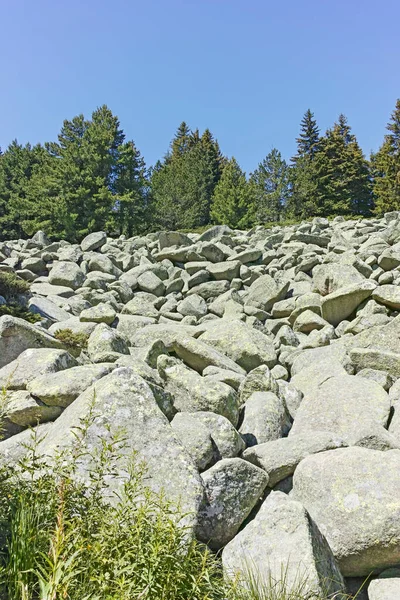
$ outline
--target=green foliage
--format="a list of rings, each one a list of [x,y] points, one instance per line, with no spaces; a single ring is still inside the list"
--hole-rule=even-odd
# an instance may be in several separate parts
[[[299,136],[296,140],[297,146],[297,153],[293,160],[295,163],[300,158],[307,156],[313,158],[318,150],[319,142],[319,128],[313,114],[309,108],[304,115],[300,125],[301,128]]]
[[[315,161],[320,145],[319,129],[313,114],[309,108],[304,115],[300,127],[301,127],[299,136],[296,140],[297,144],[297,153],[292,159],[293,166],[289,175],[291,184],[290,187],[290,193],[286,207],[286,215],[293,217],[307,218],[307,217],[318,214],[317,183],[318,176],[315,165]]]
[[[0,316],[8,315],[11,316],[23,319],[33,324],[40,321],[42,317],[39,314],[33,313],[20,305],[11,303],[12,304],[0,305]]]
[[[325,137],[321,139],[319,149],[315,157],[315,163],[317,183],[317,201],[313,214],[324,216],[330,214],[342,215],[357,214],[369,215],[371,211],[372,205],[371,183],[368,164],[362,153],[357,141],[350,128],[344,115],[340,115],[337,123],[327,131]]]
[[[212,201],[211,210],[211,217],[214,223],[222,223],[234,228],[244,228],[250,226],[253,220],[255,211],[254,204],[255,202],[252,188],[247,181],[245,173],[242,171],[235,158],[231,158],[226,164],[223,170],[222,176],[215,189]]]
[[[7,301],[14,299],[19,295],[25,294],[29,292],[30,287],[28,282],[19,277],[14,273],[4,272],[0,272],[0,295],[4,297]]]
[[[76,241],[92,231],[104,229],[130,235],[142,231],[147,217],[147,174],[143,160],[133,142],[124,142],[125,137],[118,120],[105,105],[93,112],[91,120],[86,120],[83,115],[76,116],[71,121],[65,120],[57,141],[49,143],[44,147],[23,148],[15,142],[0,159],[0,221],[18,223],[18,235],[24,234],[31,235],[41,228],[51,237]],[[6,174],[11,168],[15,181]],[[8,212],[3,216],[5,205]]]
[[[400,209],[400,100],[398,98],[395,109],[387,126],[388,134],[386,134],[383,144],[377,153],[372,155],[371,160],[374,179],[373,189],[375,198],[375,212],[379,216],[386,212]]]
[[[218,143],[213,137],[210,131],[206,129],[201,138],[198,131],[190,132],[186,124],[182,122],[171,144],[171,149],[163,163],[158,162],[152,173],[151,180],[151,191],[154,204],[155,216],[155,225],[163,229],[175,230],[185,228],[194,228],[210,223],[210,204],[215,187],[220,178],[224,162]]]
[[[89,335],[85,333],[75,333],[70,329],[62,329],[55,332],[54,337],[64,344],[65,346],[72,355],[77,356],[81,353],[82,350],[86,350],[88,343]]]
[[[260,223],[271,221],[279,221],[282,213],[287,203],[290,192],[289,168],[285,160],[283,160],[280,152],[275,147],[271,151],[258,166],[257,170],[252,173],[250,177],[250,183],[254,197],[254,218],[255,222]]]

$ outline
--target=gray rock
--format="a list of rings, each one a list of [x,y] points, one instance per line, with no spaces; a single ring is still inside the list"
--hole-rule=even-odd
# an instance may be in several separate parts
[[[211,346],[204,342],[189,336],[182,335],[176,337],[172,344],[171,350],[190,367],[198,372],[202,373],[205,368],[211,365],[243,375],[245,374],[245,370],[238,365],[232,360]]]
[[[398,310],[400,307],[400,288],[396,285],[381,285],[375,289],[372,294],[372,298],[377,302],[389,307],[390,308]]]
[[[129,347],[124,339],[116,330],[111,328],[104,323],[100,323],[96,327],[89,337],[87,350],[92,361],[96,363],[107,362],[115,362],[121,354],[129,354]]]
[[[268,476],[264,471],[239,458],[231,458],[222,460],[201,475],[205,489],[205,499],[199,513],[199,521],[196,535],[204,542],[208,543],[211,548],[218,549],[222,547],[234,538],[244,520],[245,520],[261,496],[268,482]]]
[[[243,439],[227,418],[223,416],[211,412],[201,411],[193,413],[189,413],[192,418],[206,427],[209,432],[213,445],[213,449],[214,453],[213,457],[215,462],[225,458],[233,458],[239,455],[245,447]]]
[[[253,446],[244,451],[243,458],[248,461],[265,470],[269,477],[269,487],[274,487],[276,484],[294,473],[298,465],[306,456],[346,446],[347,445],[341,438],[330,432],[320,432],[316,431],[312,437],[309,433],[294,435]]]
[[[66,350],[46,348],[39,349],[28,349],[23,352],[15,359],[0,369],[0,388],[4,388],[8,390],[18,390],[25,389],[27,384],[33,379],[39,375],[61,371],[77,365],[77,362]]]
[[[83,322],[105,323],[110,326],[114,321],[116,316],[116,312],[109,304],[105,303],[100,303],[93,307],[91,307],[82,311],[79,317],[80,321]]]
[[[282,492],[272,492],[262,505],[257,515],[223,550],[222,557],[224,571],[229,578],[243,580],[243,586],[250,575],[257,587],[271,591],[283,597],[292,594],[296,596],[300,587],[302,597],[320,598],[324,595],[344,590],[344,582],[328,544],[318,528],[302,505]]]
[[[49,373],[37,376],[29,381],[26,387],[33,397],[40,399],[46,406],[52,406],[67,407],[83,392],[96,381],[108,374],[112,369],[114,365],[106,364],[77,366],[59,372]]]
[[[171,425],[179,439],[193,460],[200,472],[205,470],[209,466],[213,459],[214,454],[212,441],[208,428],[193,416],[189,413],[177,413],[171,421]]]
[[[45,318],[55,322],[65,321],[71,317],[71,314],[66,311],[58,306],[53,302],[49,299],[44,297],[34,297],[29,300],[28,305],[30,311],[35,314],[38,314]]]
[[[283,284],[279,284],[269,275],[264,275],[260,277],[250,286],[248,294],[246,298],[246,305],[255,307],[266,311],[267,312],[271,309],[275,302],[283,300],[289,287],[289,281]]]
[[[389,569],[381,573],[379,577],[371,581],[368,586],[368,600],[398,600],[400,597],[400,569]]]
[[[201,377],[198,373],[186,367],[179,361],[165,355],[161,355],[157,361],[157,366],[160,374],[166,383],[166,390],[170,392],[174,399],[174,406],[178,411],[183,412],[210,411],[228,418],[235,427],[238,420],[238,413],[237,394],[231,387],[223,383],[211,381],[206,378]]]
[[[400,509],[397,500],[400,493],[400,450],[384,452],[357,447],[329,451],[306,457],[298,466],[294,476],[293,489],[294,498],[300,500],[327,540],[344,576],[364,576],[398,564],[400,560]]]
[[[200,336],[200,339],[210,345],[230,358],[247,371],[249,371],[265,363],[270,368],[276,364],[277,360],[276,353],[274,348],[268,337],[259,331],[250,327],[242,321],[236,320],[223,320],[212,322],[205,333]]]
[[[22,428],[32,427],[39,423],[53,421],[60,416],[62,409],[56,406],[49,407],[33,398],[27,391],[21,390],[6,392],[5,401],[7,409],[6,430],[7,432],[7,420]]]
[[[201,318],[207,314],[207,305],[204,299],[200,296],[196,294],[192,294],[180,302],[177,307],[177,311],[181,314],[185,316],[194,316],[197,318]]]
[[[118,493],[127,477],[129,463],[133,452],[137,453],[136,459],[146,464],[146,484],[157,492],[164,491],[167,499],[180,504],[183,513],[187,515],[185,522],[194,527],[198,510],[203,497],[203,487],[194,464],[177,439],[165,416],[161,412],[147,383],[129,368],[120,368],[101,379],[79,396],[63,413],[53,425],[37,451],[51,457],[61,451],[70,452],[76,444],[75,430],[90,413],[95,419],[90,423],[82,443],[88,452],[83,452],[75,459],[77,475],[85,481],[92,466],[93,455],[105,441],[111,442],[114,436],[123,432],[126,443],[115,458],[113,466],[114,476],[108,479],[104,492],[105,497],[111,501],[115,500],[114,493]]]
[[[373,381],[369,381],[359,377],[344,375],[337,375],[326,380],[315,389],[306,394],[296,414],[290,435],[309,433],[313,434],[318,431],[327,431],[334,432],[349,444],[355,443],[360,428],[377,425],[386,426],[389,417],[390,403],[388,395],[379,384]]]
[[[372,294],[376,287],[376,283],[370,280],[365,281],[342,288],[324,297],[321,302],[322,316],[329,323],[335,326],[345,319],[352,315],[358,306],[367,298]]]
[[[288,413],[281,399],[275,394],[271,392],[254,392],[246,401],[244,408],[244,416],[239,431],[245,441],[247,446],[252,446],[280,438],[288,433],[291,425]]]
[[[107,240],[107,236],[105,232],[99,231],[101,232],[95,232],[88,235],[82,240],[81,244],[81,248],[83,252],[87,252],[97,250],[106,244]]]
[[[85,279],[85,276],[79,266],[73,263],[65,261],[61,261],[56,263],[55,263],[49,274],[49,283],[56,286],[65,286],[73,289],[74,290],[78,289],[83,283]]]
[[[313,270],[313,291],[317,292],[323,296],[325,296],[345,287],[351,286],[359,282],[363,282],[365,279],[361,273],[353,266],[339,263],[330,263],[316,266]]]

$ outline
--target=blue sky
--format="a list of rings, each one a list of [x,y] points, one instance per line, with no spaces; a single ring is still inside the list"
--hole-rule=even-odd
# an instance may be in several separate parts
[[[395,0],[287,0],[279,2],[266,0],[54,0],[0,0],[0,146],[5,148],[12,139],[34,143],[55,139],[64,119],[83,112],[88,117],[97,106],[106,103],[119,118],[128,138],[134,139],[149,165],[164,155],[178,124],[184,119],[193,128],[210,128],[219,141],[224,154],[236,157],[244,169],[249,173],[274,145],[288,158],[295,152],[295,140],[303,113],[310,106],[324,132],[342,111],[346,115],[365,153],[378,148],[385,132],[385,126],[400,94],[400,1]]]

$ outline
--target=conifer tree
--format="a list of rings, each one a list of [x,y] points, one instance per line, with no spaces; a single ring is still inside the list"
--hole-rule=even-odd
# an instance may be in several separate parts
[[[383,144],[377,153],[371,157],[374,179],[373,188],[375,199],[375,212],[379,216],[386,212],[396,210],[400,210],[400,99],[398,99],[390,121],[387,126],[388,133],[385,136]]]
[[[319,150],[320,144],[319,128],[312,112],[309,108],[304,115],[300,127],[301,127],[299,136],[296,140],[297,144],[297,153],[292,159],[292,167],[290,173],[291,186],[290,186],[291,192],[286,205],[286,211],[287,216],[304,218],[318,213],[318,199],[316,193],[317,186],[316,171],[314,162]]]
[[[19,204],[25,204],[31,184],[31,180],[34,170],[42,163],[45,158],[46,153],[43,147],[39,145],[33,147],[29,144],[23,146],[14,140],[0,157],[0,236],[4,239],[23,236],[23,231],[19,209]]]
[[[233,157],[226,163],[221,177],[214,191],[211,208],[211,217],[214,223],[225,224],[234,228],[245,228],[251,225],[251,218],[254,213],[252,189],[246,179],[246,175],[241,169],[235,158]]]
[[[176,160],[181,158],[189,149],[192,144],[193,139],[192,137],[193,135],[185,121],[183,121],[178,128],[176,133],[171,143],[170,160]]]
[[[320,140],[320,147],[315,160],[317,183],[317,202],[315,215],[336,215],[359,214],[366,215],[370,213],[372,206],[371,184],[368,164],[344,115],[340,115],[337,123],[327,131],[325,137]]]
[[[281,215],[286,205],[289,195],[289,169],[286,161],[282,159],[281,153],[274,147],[271,151],[258,166],[258,168],[250,175],[250,184],[252,188],[254,196],[254,219],[256,223],[272,221],[279,221]]]
[[[157,223],[160,227],[170,229],[199,227],[209,222],[211,198],[222,171],[223,159],[218,144],[214,139],[210,131],[206,130],[201,137],[198,130],[190,133],[186,124],[182,122],[171,144],[171,151],[162,164],[153,171],[151,179],[151,193],[154,203]]]
[[[293,160],[295,163],[300,157],[308,156],[312,159],[318,150],[319,136],[319,130],[315,117],[309,108],[304,115],[300,125],[301,128],[299,136],[296,140],[297,146],[297,153]]]

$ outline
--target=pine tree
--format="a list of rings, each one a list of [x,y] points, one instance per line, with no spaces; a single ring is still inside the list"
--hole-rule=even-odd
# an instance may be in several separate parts
[[[44,161],[46,152],[43,147],[39,145],[33,147],[29,144],[23,146],[14,140],[0,157],[0,237],[7,239],[23,236],[23,231],[21,221],[21,217],[18,208],[18,203],[25,203],[31,185],[31,181],[34,170]]]
[[[19,203],[24,231],[30,235],[41,226],[50,236],[61,237],[74,241],[93,231],[105,228],[113,222],[112,215],[116,203],[114,186],[118,174],[120,154],[124,141],[124,135],[119,125],[119,121],[105,105],[93,112],[91,120],[86,120],[82,114],[66,122],[65,120],[57,141],[46,145],[48,155],[39,169],[33,175],[26,202]]]
[[[344,115],[340,115],[337,123],[327,131],[325,137],[320,140],[320,147],[315,159],[317,182],[317,201],[315,215],[338,215],[359,214],[368,215],[372,207],[371,183],[368,164]]]
[[[318,199],[316,193],[317,186],[316,171],[314,162],[320,147],[320,142],[319,129],[313,114],[309,108],[304,115],[300,127],[301,127],[299,136],[296,140],[297,146],[297,153],[292,159],[292,167],[290,171],[290,177],[291,183],[290,188],[291,192],[286,205],[286,214],[290,217],[299,217],[304,218],[318,213]]]
[[[116,199],[114,210],[115,214],[114,221],[119,233],[131,237],[134,233],[139,234],[145,232],[148,228],[150,216],[149,213],[150,206],[147,173],[145,163],[139,151],[132,140],[119,146],[118,152],[116,174],[115,179],[112,186],[112,190]]]
[[[189,149],[192,144],[193,140],[193,135],[189,128],[187,124],[183,121],[178,128],[176,133],[171,143],[170,160],[176,160],[181,158]]]
[[[282,159],[281,153],[274,147],[271,151],[258,166],[258,169],[251,174],[250,179],[250,185],[252,186],[254,197],[254,218],[255,222],[259,223],[271,221],[279,221],[281,215],[287,203],[289,195],[289,169],[286,161]]]
[[[252,189],[246,179],[246,175],[241,169],[235,158],[232,157],[227,163],[223,170],[222,175],[214,191],[211,208],[211,217],[214,223],[225,224],[234,228],[247,228],[251,223],[251,217],[254,213]]]
[[[387,126],[388,134],[385,135],[383,144],[377,153],[371,157],[374,179],[373,188],[375,199],[375,213],[380,216],[386,212],[396,210],[400,210],[400,99],[398,99],[390,121]]]
[[[301,122],[301,128],[299,136],[296,140],[297,146],[297,153],[293,160],[295,163],[301,157],[308,156],[312,159],[318,150],[319,138],[319,129],[313,113],[308,108]]]
[[[151,192],[156,213],[156,220],[159,226],[166,229],[193,228],[207,224],[210,218],[210,208],[212,196],[216,185],[220,178],[223,165],[223,158],[218,145],[209,130],[206,130],[201,137],[197,129],[191,134],[186,124],[182,123],[171,144],[171,151],[164,161],[153,172],[151,178]]]

